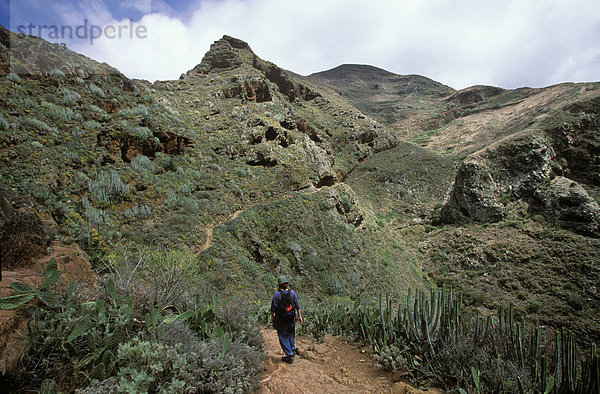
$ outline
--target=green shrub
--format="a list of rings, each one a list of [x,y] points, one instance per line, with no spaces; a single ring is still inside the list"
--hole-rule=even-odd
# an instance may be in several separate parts
[[[104,90],[93,83],[89,83],[91,84],[88,87],[89,91],[93,94],[102,98],[105,98],[106,96]]]
[[[110,204],[118,202],[125,198],[129,192],[129,186],[123,182],[118,172],[111,169],[97,174],[96,179],[88,181],[88,188],[92,200],[102,202],[110,205]]]
[[[21,98],[16,100],[17,104],[25,108],[30,109],[36,109],[38,108],[38,104],[35,102],[29,97],[24,97],[26,98]]]
[[[145,219],[149,217],[151,212],[151,209],[145,204],[134,204],[131,208],[127,209],[124,213],[124,216],[129,219],[139,218],[140,219]]]
[[[136,335],[141,326],[135,324],[132,313],[133,309],[131,298],[124,298],[86,302],[80,302],[77,298],[75,290],[76,284],[72,281],[66,298],[61,300],[59,309],[37,309],[29,326],[27,348],[20,359],[16,374],[9,379],[11,389],[15,391],[26,391],[39,388],[44,380],[52,379],[60,391],[69,391],[88,384],[91,378],[104,379],[114,374],[117,348],[119,344]]]
[[[50,76],[62,79],[66,77],[65,73],[61,70],[56,68],[54,69],[52,69],[49,73]]]
[[[190,251],[184,248],[167,250],[162,252],[144,248],[139,251],[139,258],[142,262],[143,266],[143,274],[149,286],[154,298],[154,304],[161,308],[171,305],[182,304],[182,298],[191,288],[191,284],[197,277],[197,263],[194,254]]]
[[[64,122],[72,121],[70,120],[74,119],[81,119],[81,115],[69,108],[65,108],[55,104],[47,101],[43,101],[41,105],[45,108],[45,113],[52,118],[56,120],[60,120]]]
[[[407,352],[405,348],[400,348],[395,344],[393,344],[388,346],[384,346],[380,351],[375,354],[375,357],[378,362],[378,366],[388,371],[406,370],[410,369],[411,365],[405,357]]]
[[[95,105],[90,105],[89,108],[90,111],[95,113],[102,114],[106,114],[106,111]]]
[[[63,103],[66,105],[71,106],[77,103],[81,98],[80,94],[76,92],[66,88],[62,88],[63,98]]]
[[[6,75],[6,79],[16,84],[20,84],[21,82],[21,78],[16,74],[14,73],[10,73]]]
[[[142,392],[153,393],[160,392],[239,393],[251,392],[257,385],[263,359],[254,352],[248,353],[249,347],[241,343],[235,343],[228,347],[228,351],[222,354],[222,345],[217,341],[199,342],[187,348],[180,345],[173,346],[155,342],[143,341],[136,338],[131,341],[120,345],[118,352],[119,369],[116,376],[102,382],[97,381],[85,389],[78,391],[78,393],[119,392]]]
[[[149,128],[140,126],[128,126],[125,130],[128,134],[139,139],[145,140],[150,138],[154,136],[152,132]]]
[[[156,173],[156,167],[148,157],[144,155],[138,155],[132,159],[131,164],[131,168],[137,172],[141,173],[145,171],[149,171],[151,173]]]
[[[0,116],[0,130],[8,130],[10,126],[8,122],[4,117]]]
[[[84,124],[83,124],[86,129],[93,130],[98,130],[102,127],[100,123],[96,121],[92,120],[87,120],[89,121],[85,121]]]
[[[55,128],[48,125],[41,120],[34,118],[30,117],[20,118],[20,122],[23,126],[47,133],[53,133],[58,134],[58,130]]]

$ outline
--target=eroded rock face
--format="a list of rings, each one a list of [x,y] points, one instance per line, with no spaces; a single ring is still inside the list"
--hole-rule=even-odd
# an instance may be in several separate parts
[[[184,153],[186,147],[192,146],[192,142],[189,138],[167,131],[155,131],[154,136],[159,140],[151,139],[142,139],[131,136],[125,136],[115,137],[102,133],[98,134],[98,144],[107,148],[112,154],[119,155],[123,161],[127,163],[131,162],[137,155],[142,154],[153,159],[158,151],[160,152],[172,155],[180,155]]]
[[[253,101],[259,103],[270,101],[273,99],[267,81],[263,79],[253,78],[242,82],[239,82],[233,87],[223,90],[223,98],[241,98],[248,101]]]
[[[300,83],[294,82],[288,73],[284,70],[271,63],[262,60],[256,56],[253,57],[253,67],[263,72],[268,80],[275,84],[281,93],[287,97],[290,102],[294,101],[298,98],[309,101],[321,96],[319,93],[314,91],[306,85]]]
[[[570,229],[580,233],[597,237],[600,236],[600,207],[596,201],[592,198],[580,184],[564,177],[560,176],[555,178],[550,182],[544,184],[536,190],[534,196],[537,203],[534,207],[535,211],[542,214],[548,221],[562,227]]]

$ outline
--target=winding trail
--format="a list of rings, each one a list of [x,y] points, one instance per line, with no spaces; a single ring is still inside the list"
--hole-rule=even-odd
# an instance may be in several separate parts
[[[296,338],[296,346],[299,354],[291,365],[281,361],[282,353],[275,329],[263,329],[262,332],[267,356],[263,378],[255,394],[288,393],[374,393],[420,394],[425,392],[414,388],[402,382],[397,382],[394,375],[373,367],[375,361],[368,350],[342,341],[330,335],[326,335],[322,341],[314,341],[301,336]],[[440,392],[431,390],[426,392],[432,394]]]
[[[196,257],[201,253],[206,250],[212,245],[213,237],[213,229],[227,222],[235,219],[242,213],[247,210],[252,208],[257,205],[288,199],[294,196],[294,194],[290,195],[285,195],[281,198],[268,201],[251,204],[242,209],[237,210],[223,221],[218,222],[207,225],[204,230],[205,234],[205,241],[203,245],[199,248],[195,254]],[[293,193],[310,194],[315,193],[320,191],[325,188],[330,188],[336,186],[344,182],[336,182],[329,186],[325,186],[317,187],[313,186],[309,188],[297,190]]]
[[[236,219],[239,215],[239,214],[243,212],[250,207],[238,210],[237,210],[225,220],[221,222],[214,224],[209,225],[204,229],[205,235],[205,241],[203,245],[198,250],[195,255],[196,257],[202,252],[209,248],[212,244],[213,236],[213,227],[219,226],[228,221]]]

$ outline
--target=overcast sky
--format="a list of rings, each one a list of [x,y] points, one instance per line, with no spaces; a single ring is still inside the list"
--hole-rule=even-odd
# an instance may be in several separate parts
[[[343,63],[369,64],[400,74],[420,74],[458,89],[477,84],[487,84],[510,88],[525,86],[539,87],[567,81],[600,81],[600,6],[597,0],[585,1],[571,0],[507,1],[485,0],[228,0],[103,0],[15,0],[10,3],[10,29],[31,26],[37,27],[45,25],[70,26],[95,25],[103,29],[115,27],[90,43],[90,38],[62,37],[51,41],[66,42],[69,48],[114,66],[130,77],[154,80],[175,79],[199,63],[212,42],[227,34],[247,41],[257,55],[282,67],[304,75],[332,68]],[[1,23],[8,27],[8,0],[0,0]],[[125,25],[130,26],[121,30],[121,37],[113,37],[116,29]],[[139,35],[126,33],[137,28]]]

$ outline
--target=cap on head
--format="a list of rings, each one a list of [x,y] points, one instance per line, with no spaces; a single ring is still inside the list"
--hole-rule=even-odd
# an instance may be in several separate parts
[[[283,275],[281,275],[280,277],[279,275],[278,282],[278,287],[281,287],[283,284],[288,283],[288,282],[287,278]]]

